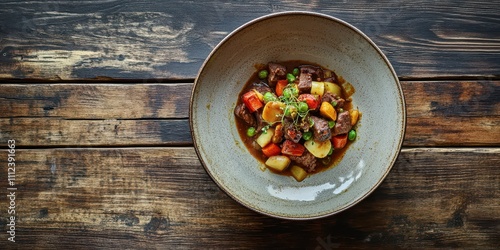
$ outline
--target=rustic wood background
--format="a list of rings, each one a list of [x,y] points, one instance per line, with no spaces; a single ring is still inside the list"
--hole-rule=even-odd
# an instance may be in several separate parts
[[[16,243],[9,242],[7,232],[0,233],[0,249],[132,248],[137,249],[197,249],[201,248],[224,249],[334,249],[339,248],[500,249],[500,4],[496,1],[324,1],[314,0],[292,1],[86,1],[4,1],[0,4],[0,198],[0,228],[6,229],[8,221],[7,178],[7,140],[16,139],[16,215]],[[212,48],[236,27],[261,15],[288,10],[305,10],[321,12],[340,18],[356,26],[372,38],[389,58],[400,78],[406,99],[408,124],[402,152],[387,178],[373,194],[356,206],[340,214],[323,219],[303,222],[279,220],[261,215],[244,208],[221,191],[205,172],[194,151],[188,125],[189,95],[197,72]]]

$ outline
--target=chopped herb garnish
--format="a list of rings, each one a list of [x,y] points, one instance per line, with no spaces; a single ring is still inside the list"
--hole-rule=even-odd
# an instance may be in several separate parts
[[[264,134],[267,134],[267,130],[269,129],[271,125],[269,124],[265,126],[261,129]]]

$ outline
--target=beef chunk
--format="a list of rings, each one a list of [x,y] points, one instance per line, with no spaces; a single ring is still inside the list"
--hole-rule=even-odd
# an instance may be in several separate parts
[[[312,78],[311,74],[301,72],[299,76],[299,82],[297,86],[299,90],[300,93],[309,93],[311,89],[312,85]]]
[[[306,150],[302,155],[303,156],[289,156],[291,160],[292,160],[296,163],[304,168],[309,173],[314,171],[317,165],[317,160],[310,152]]]
[[[315,116],[310,116],[313,121],[313,136],[316,141],[322,142],[331,139],[331,133],[330,129],[326,120]]]
[[[279,79],[285,79],[286,77],[286,67],[282,65],[275,63],[269,63],[268,65],[269,73],[268,78],[268,82],[269,86],[274,87]]]
[[[323,69],[320,67],[309,65],[303,65],[299,67],[300,71],[300,73],[310,74],[312,76],[312,80],[317,81],[323,81],[324,75]]]
[[[324,77],[323,81],[327,82],[338,83],[339,81],[338,82],[338,77],[334,71],[328,70],[324,70]]]
[[[312,85],[312,81],[322,81],[323,77],[323,71],[321,67],[319,67],[308,65],[303,65],[299,67],[300,71],[298,87],[300,93],[309,93],[311,89]]]
[[[271,92],[271,93],[273,92],[271,88],[264,82],[260,82],[258,83],[254,83],[253,85],[253,89],[257,90],[259,93],[264,94],[267,92]]]
[[[330,92],[325,92],[323,96],[322,97],[322,102],[326,102],[325,101],[330,103],[335,102],[337,103],[336,108],[343,108],[344,104],[345,104],[345,100]]]
[[[327,102],[331,103],[332,101],[336,100],[335,95],[330,92],[328,92],[328,91],[324,93],[322,97],[321,102]]]
[[[351,122],[351,118],[349,112],[350,111],[345,111],[339,114],[338,115],[338,116],[335,127],[334,128],[334,133],[332,134],[336,135],[348,133],[351,129],[352,127]]]
[[[257,124],[256,120],[254,116],[246,107],[244,103],[240,103],[242,104],[236,106],[234,112],[237,117],[241,119],[247,124],[251,126],[256,126]]]
[[[255,116],[256,125],[256,129],[257,131],[261,131],[267,124],[262,117],[262,109],[259,109],[253,113]]]
[[[286,139],[290,140],[296,143],[298,143],[302,137],[302,133],[291,121],[285,120],[283,123],[283,128],[285,140]]]

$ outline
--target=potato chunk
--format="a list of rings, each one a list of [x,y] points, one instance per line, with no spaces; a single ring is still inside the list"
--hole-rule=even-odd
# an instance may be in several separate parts
[[[322,158],[326,157],[329,153],[331,149],[332,145],[330,140],[325,140],[327,141],[320,142],[313,140],[309,140],[304,143],[305,148],[312,154],[316,157],[318,158]]]
[[[300,182],[306,178],[308,174],[307,173],[304,169],[296,165],[292,165],[290,169],[290,171],[293,177],[299,182]]]
[[[291,159],[286,156],[282,155],[278,155],[276,156],[272,156],[267,159],[265,163],[265,165],[269,168],[278,172],[281,172],[286,169],[291,162]]]

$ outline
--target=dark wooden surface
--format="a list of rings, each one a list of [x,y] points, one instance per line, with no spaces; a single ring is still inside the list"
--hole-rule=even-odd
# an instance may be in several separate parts
[[[407,248],[428,249],[500,249],[500,4],[496,1],[287,1],[126,1],[1,1],[0,7],[0,176],[0,249],[130,249],[329,249],[368,248],[391,249]],[[241,206],[221,191],[205,172],[194,151],[188,123],[189,96],[198,69],[212,48],[233,29],[257,16],[285,10],[310,10],[336,16],[357,26],[377,43],[392,62],[401,81],[406,100],[408,124],[402,151],[389,176],[373,194],[349,210],[327,218],[305,222],[280,220],[260,215]],[[7,140],[16,140],[16,243],[8,241],[9,208],[7,165]]]

